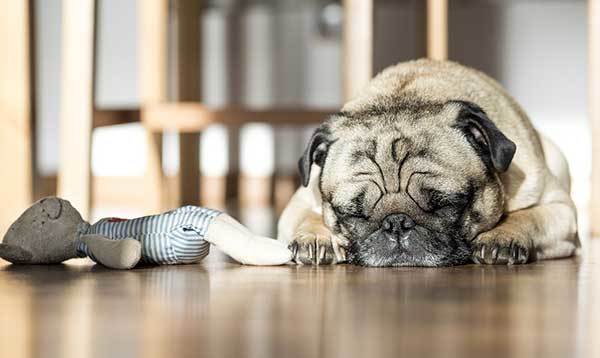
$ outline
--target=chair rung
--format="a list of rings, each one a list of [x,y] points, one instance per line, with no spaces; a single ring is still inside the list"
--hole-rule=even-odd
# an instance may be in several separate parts
[[[100,127],[117,125],[136,122],[140,121],[140,109],[95,109],[94,114],[93,125],[95,128]]]
[[[336,110],[311,110],[286,108],[252,109],[236,107],[211,108],[198,103],[179,103],[165,103],[148,105],[143,108],[141,115],[142,121],[147,128],[157,131],[172,130],[180,132],[198,132],[213,124],[240,125],[251,122],[267,123],[274,125],[302,125],[320,123]]]

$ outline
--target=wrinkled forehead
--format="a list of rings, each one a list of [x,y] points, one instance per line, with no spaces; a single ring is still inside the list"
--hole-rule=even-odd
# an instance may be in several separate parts
[[[388,145],[394,145],[394,149],[401,150],[403,146],[410,145],[417,147],[431,147],[431,141],[440,139],[439,137],[445,138],[455,122],[460,109],[457,105],[415,101],[416,102],[391,102],[384,105],[375,103],[371,106],[365,107],[360,110],[341,112],[330,120],[330,127],[339,143],[334,150],[341,151],[349,144],[360,142],[375,142],[382,143],[387,142]]]
[[[421,158],[423,163],[427,162],[446,167],[449,153],[454,157],[466,157],[470,153],[468,140],[460,130],[444,123],[428,123],[424,122],[412,123],[398,121],[394,123],[386,122],[368,128],[359,126],[341,131],[336,132],[336,140],[329,148],[327,156],[333,158],[335,163],[345,165],[358,163],[362,161],[374,160],[384,162],[400,162],[408,157],[413,158]]]
[[[324,172],[327,179],[324,183],[324,190],[334,190],[336,186],[355,180],[362,175],[379,175],[389,182],[406,180],[408,174],[415,172],[428,174],[420,176],[420,180],[425,184],[438,181],[447,186],[449,182],[458,187],[447,190],[460,190],[462,185],[467,187],[469,178],[481,176],[484,170],[484,165],[478,157],[463,133],[444,121],[409,121],[401,119],[394,121],[382,121],[368,127],[358,125],[335,133],[337,138],[329,149]],[[440,178],[455,178],[451,182]]]

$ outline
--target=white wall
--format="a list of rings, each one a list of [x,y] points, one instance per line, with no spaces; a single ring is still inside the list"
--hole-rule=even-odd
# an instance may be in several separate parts
[[[37,155],[38,159],[37,164],[39,172],[44,175],[55,173],[58,163],[58,125],[61,65],[60,46],[61,0],[36,0],[34,10],[34,20],[36,24],[35,43],[36,63],[36,86],[35,90],[37,95],[35,101],[37,120],[36,134],[38,138]]]
[[[449,28],[450,32],[449,54],[450,58],[484,71],[498,80],[524,108],[539,131],[555,141],[567,156],[573,178],[572,193],[580,212],[580,227],[587,228],[591,154],[590,134],[587,113],[587,61],[587,36],[586,1],[581,0],[563,1],[556,0],[544,1],[487,1],[451,0]]]
[[[452,0],[450,10],[450,58],[483,70],[499,80],[524,107],[529,112],[544,115],[586,116],[586,43],[587,39],[586,11],[587,5],[585,1],[510,1],[506,2],[492,1],[477,2],[462,0]]]

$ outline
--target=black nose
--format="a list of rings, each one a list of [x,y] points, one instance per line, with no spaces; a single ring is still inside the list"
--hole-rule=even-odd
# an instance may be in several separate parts
[[[391,214],[384,218],[382,226],[385,231],[393,233],[399,233],[404,232],[411,229],[415,227],[415,223],[410,217],[405,214]]]

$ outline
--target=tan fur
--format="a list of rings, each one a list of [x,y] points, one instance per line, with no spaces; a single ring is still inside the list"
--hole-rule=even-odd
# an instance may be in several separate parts
[[[507,258],[513,242],[533,249],[529,260],[571,256],[579,245],[576,230],[576,214],[574,205],[569,195],[569,174],[565,159],[557,148],[546,139],[542,140],[519,105],[492,79],[480,72],[452,62],[419,60],[399,64],[385,70],[376,77],[353,99],[344,105],[342,111],[348,113],[360,113],[374,106],[389,107],[399,98],[418,101],[443,103],[454,100],[470,101],[481,107],[500,130],[518,146],[509,169],[497,177],[501,187],[487,186],[476,199],[479,210],[489,217],[489,227],[474,227],[474,261],[482,263],[519,263]],[[279,238],[288,242],[296,241],[306,246],[313,236],[306,234],[311,228],[322,236],[323,227],[334,227],[335,217],[330,209],[321,202],[319,195],[350,195],[353,186],[345,186],[343,190],[334,190],[347,182],[352,169],[369,170],[368,164],[357,163],[355,168],[349,168],[348,149],[368,136],[363,129],[352,126],[341,128],[332,122],[333,130],[343,143],[336,143],[330,150],[336,159],[324,169],[319,193],[318,174],[312,173],[309,187],[300,187],[279,221]],[[466,144],[445,130],[445,121],[455,117],[455,108],[447,106],[438,113],[418,113],[423,118],[417,126],[406,125],[403,130],[410,139],[426,138],[431,142],[412,144],[417,146],[436,145],[440,156],[434,161],[422,160],[410,164],[415,167],[435,167],[436,171],[445,172],[446,180],[435,185],[461,186],[461,178],[476,178],[484,173],[480,163],[466,151]],[[377,186],[403,187],[405,178],[387,174],[394,172],[396,164],[382,157],[382,162],[393,167],[384,168],[384,181]],[[391,138],[383,127],[370,130],[376,135],[378,145],[389,146]],[[323,213],[324,222],[318,223],[312,218],[309,224],[302,225],[304,217],[313,216],[310,212]],[[346,241],[334,238],[330,247],[336,254]],[[382,203],[382,215],[391,212],[397,200],[390,199],[390,204]],[[340,196],[341,202],[348,199]],[[503,213],[505,218],[498,222]],[[336,260],[343,260],[340,254]]]

